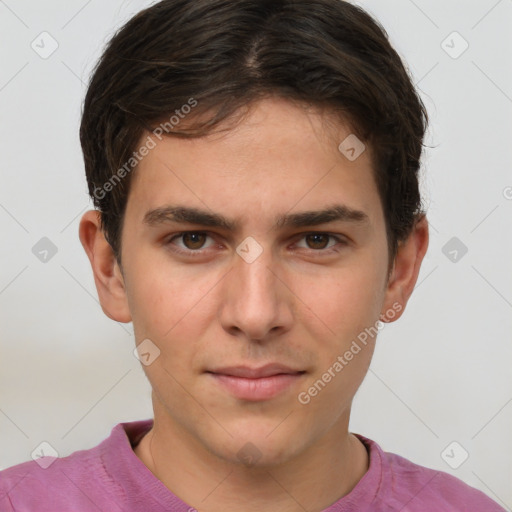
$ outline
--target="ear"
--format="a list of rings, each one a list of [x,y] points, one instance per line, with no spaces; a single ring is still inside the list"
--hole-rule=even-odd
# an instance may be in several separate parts
[[[416,222],[411,233],[407,239],[399,244],[392,271],[386,287],[386,293],[380,318],[384,322],[391,322],[396,320],[402,315],[408,301],[415,287],[422,262],[428,248],[429,238],[429,234],[428,223],[426,215],[422,215]]]
[[[89,210],[82,217],[79,227],[79,238],[90,261],[101,306],[104,313],[110,318],[116,321],[126,323],[131,321],[123,276],[113,252],[100,227],[101,213],[96,210]]]

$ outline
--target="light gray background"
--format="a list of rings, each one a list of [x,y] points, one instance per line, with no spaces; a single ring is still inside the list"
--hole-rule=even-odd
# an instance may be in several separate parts
[[[424,162],[422,188],[428,207],[431,240],[417,285],[403,318],[381,331],[371,369],[355,400],[351,430],[377,440],[385,450],[396,452],[420,464],[449,472],[478,488],[509,509],[512,505],[512,341],[512,241],[512,182],[510,150],[512,143],[512,0],[449,1],[401,0],[381,2],[358,2],[380,20],[417,83],[432,120]],[[0,193],[0,303],[1,347],[0,370],[0,468],[26,460],[42,441],[48,441],[62,456],[100,443],[116,423],[151,417],[150,388],[135,356],[132,326],[109,321],[99,306],[90,266],[77,236],[80,214],[90,208],[78,136],[81,106],[89,74],[107,40],[122,23],[151,2],[83,0],[0,0],[0,159],[1,184]],[[33,245],[47,236],[59,251],[44,264],[32,253]],[[50,49],[51,40],[40,35],[45,30],[58,42],[58,49],[45,60],[31,48],[31,43]],[[454,236],[468,248],[467,255],[448,244],[446,251],[458,250],[454,263],[442,251]],[[456,469],[450,468],[459,464],[466,451],[470,456]]]

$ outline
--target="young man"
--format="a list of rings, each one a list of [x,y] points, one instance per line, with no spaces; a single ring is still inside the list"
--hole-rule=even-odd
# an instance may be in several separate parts
[[[0,472],[0,511],[244,511],[503,511],[482,493],[445,473],[421,467],[399,456],[384,452],[372,439],[348,432],[351,402],[368,369],[380,327],[401,317],[412,292],[428,245],[428,225],[418,192],[418,173],[427,114],[401,62],[380,25],[360,9],[341,0],[165,0],[136,15],[112,39],[92,77],[85,102],[80,132],[90,193],[97,210],[87,212],[80,222],[80,239],[90,259],[103,312],[116,321],[133,323],[138,354],[152,387],[154,419],[118,424],[99,446],[59,459],[41,458]]]

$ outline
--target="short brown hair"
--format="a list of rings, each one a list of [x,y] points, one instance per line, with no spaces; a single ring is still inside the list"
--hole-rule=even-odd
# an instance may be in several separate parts
[[[102,228],[117,260],[121,265],[121,234],[132,174],[126,164],[131,158],[136,169],[133,154],[145,133],[165,126],[169,136],[199,137],[208,133],[223,120],[256,100],[272,95],[329,109],[350,125],[354,134],[372,149],[374,174],[385,216],[390,265],[394,261],[399,242],[407,237],[422,214],[418,178],[424,135],[428,124],[427,112],[400,57],[390,44],[385,29],[364,10],[343,0],[163,0],[135,15],[110,40],[92,75],[83,107],[80,135],[90,196],[101,215]],[[170,122],[192,99],[194,103],[194,113],[187,117],[187,128]],[[190,126],[189,117],[202,119]]]

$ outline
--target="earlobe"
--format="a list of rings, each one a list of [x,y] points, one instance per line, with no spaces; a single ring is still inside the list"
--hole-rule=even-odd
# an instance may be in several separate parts
[[[391,322],[396,320],[401,316],[412,293],[416,284],[422,262],[428,248],[429,238],[428,223],[426,215],[422,215],[416,222],[408,238],[400,243],[397,252],[394,263],[393,270],[389,279],[386,290],[386,295],[381,313],[381,320],[384,322]]]
[[[89,210],[82,217],[79,228],[79,238],[91,264],[99,299],[103,312],[110,318],[116,321],[126,323],[132,321],[128,305],[124,280],[113,252],[100,227],[101,213],[96,210]]]

